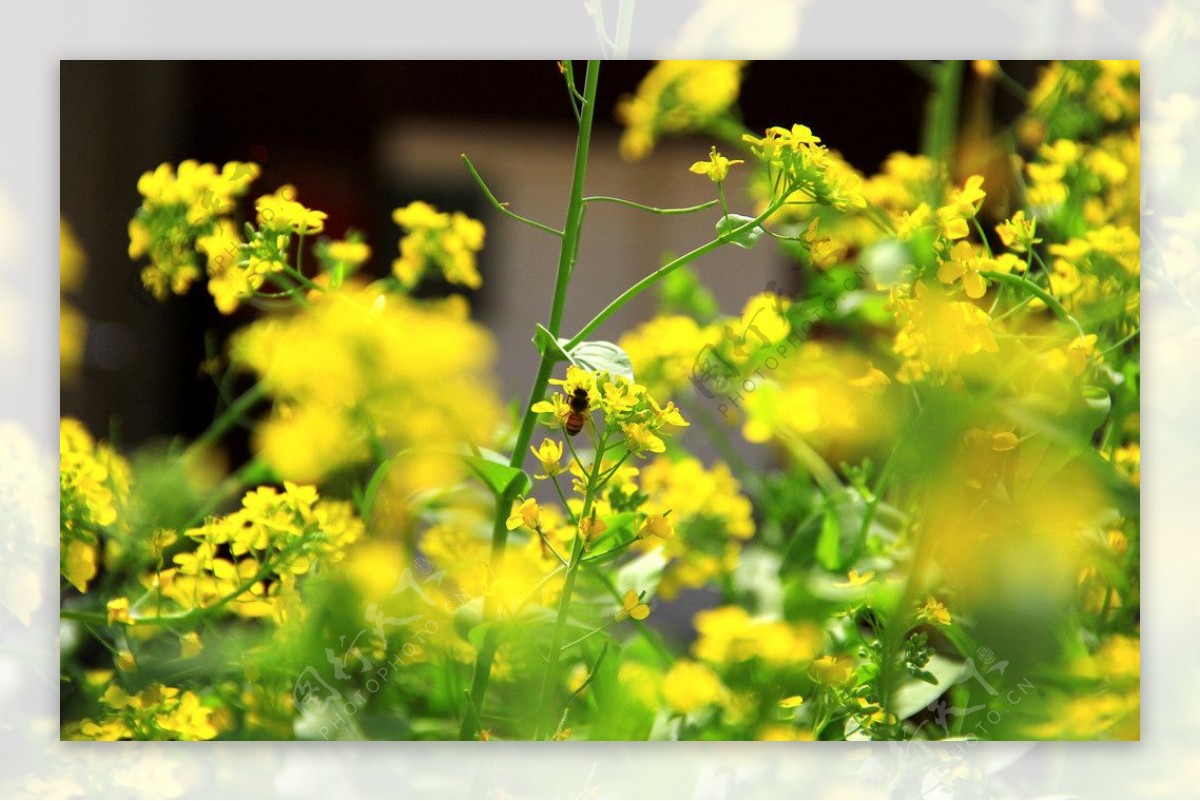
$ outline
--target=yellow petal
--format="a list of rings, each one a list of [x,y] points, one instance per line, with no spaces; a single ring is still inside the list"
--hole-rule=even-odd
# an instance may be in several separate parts
[[[951,284],[964,275],[965,269],[962,263],[957,261],[947,261],[941,263],[938,270],[937,276],[940,281],[947,284]]]
[[[965,273],[963,277],[963,283],[968,297],[975,299],[983,297],[986,292],[986,280],[976,271],[972,270]]]

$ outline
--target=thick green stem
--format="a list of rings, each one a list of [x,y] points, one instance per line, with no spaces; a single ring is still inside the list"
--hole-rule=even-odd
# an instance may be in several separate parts
[[[587,65],[571,188],[559,255],[551,312],[547,328],[556,338],[559,334],[570,276],[578,250],[584,206],[583,193],[594,115],[599,69],[599,61],[589,61]],[[494,627],[489,626],[478,653],[473,673],[468,706],[460,730],[460,740],[473,740],[481,725],[477,710],[482,710],[498,641]],[[523,465],[537,416],[530,409],[542,397],[556,361],[552,353],[543,353],[538,371],[530,391],[509,464],[518,468]],[[501,497],[497,503],[493,530],[490,567],[494,575],[501,568],[507,541],[507,520],[512,499]],[[486,598],[484,612],[484,623],[492,621],[495,612],[492,599]]]

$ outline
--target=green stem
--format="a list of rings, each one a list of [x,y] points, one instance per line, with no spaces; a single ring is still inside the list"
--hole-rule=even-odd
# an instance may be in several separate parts
[[[495,600],[491,592],[484,598],[483,621],[486,626],[483,641],[480,645],[473,672],[471,685],[467,697],[468,702],[459,733],[459,740],[473,740],[482,725],[480,715],[498,642],[498,629],[491,624],[495,616]],[[507,537],[507,516],[515,495],[511,488],[497,497],[497,511],[493,524],[492,545],[489,565],[492,575],[501,567]]]
[[[1140,327],[1135,329],[1130,333],[1116,342],[1116,343],[1101,351],[1099,355],[1103,356],[1123,346],[1134,338],[1140,334]]]
[[[931,81],[933,89],[928,108],[924,136],[924,153],[936,163],[950,163],[957,130],[962,67],[962,61],[949,60],[931,68]]]
[[[266,391],[261,383],[257,383],[235,400],[188,448],[184,458],[189,454],[196,452],[220,440],[222,436],[235,426],[245,413],[266,395]]]
[[[536,711],[538,721],[533,738],[538,740],[542,725],[542,717],[548,708],[551,694],[557,677],[564,637],[575,583],[581,564],[585,541],[582,525],[588,519],[596,494],[605,441],[602,437],[598,443],[583,505],[561,596],[541,691],[541,701]]]
[[[575,347],[587,336],[632,299],[677,269],[720,247],[745,232],[759,225],[782,206],[789,193],[785,193],[757,217],[732,230],[724,236],[720,236],[673,260],[659,269],[641,279],[610,303],[588,323],[563,347],[568,351]]]
[[[571,189],[561,243],[548,331],[556,338],[560,330],[570,274],[578,250],[584,205],[583,193],[593,121],[600,63],[590,60],[587,65]],[[469,698],[471,702],[460,727],[460,740],[473,740],[480,727],[479,716],[470,710],[482,710],[497,645],[496,627],[489,626],[476,658]],[[556,361],[552,353],[544,352],[525,407],[510,461],[510,467],[522,468],[537,416],[530,409],[543,395]],[[490,567],[494,574],[501,566],[507,541],[507,518],[512,499],[500,498],[497,504],[493,529]],[[489,622],[495,606],[490,598],[485,599],[484,622]]]
[[[544,224],[522,216],[508,209],[507,204],[500,202],[491,191],[466,154],[460,154],[461,159],[487,199],[497,211],[515,220],[562,239],[563,232]]]
[[[1085,335],[1079,322],[1070,314],[1066,310],[1056,298],[1033,282],[1021,276],[1009,273],[1004,273],[993,271],[981,271],[980,275],[988,279],[1006,283],[1022,289],[1041,300],[1063,320],[1069,323],[1074,327],[1081,338]]]
[[[583,198],[583,203],[608,202],[662,215],[679,215],[697,212],[710,208],[718,203],[717,199],[693,206],[678,208],[660,208],[639,203],[622,198],[609,196],[590,196]]]

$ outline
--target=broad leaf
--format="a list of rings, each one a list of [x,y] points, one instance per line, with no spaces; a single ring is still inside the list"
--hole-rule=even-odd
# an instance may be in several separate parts
[[[739,232],[734,231],[754,221],[754,218],[733,214],[729,214],[718,221],[715,227],[718,235],[722,240],[733,244],[744,249],[752,249],[765,232],[761,225],[755,225]]]
[[[583,341],[569,351],[570,360],[582,369],[593,372],[605,371],[613,375],[621,375],[633,383],[634,375],[631,361],[627,353],[614,343],[603,341]]]
[[[562,346],[567,340],[557,339],[542,324],[536,324],[535,329],[535,334],[532,340],[539,353],[552,356],[555,361],[571,361],[571,357]]]
[[[531,486],[531,480],[525,472],[508,464],[506,459],[496,452],[483,449],[479,455],[469,454],[462,457],[474,474],[499,498],[507,495],[511,498],[527,493]]]

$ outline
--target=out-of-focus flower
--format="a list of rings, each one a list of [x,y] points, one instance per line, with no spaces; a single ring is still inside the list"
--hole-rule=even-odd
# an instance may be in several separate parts
[[[744,61],[661,61],[640,82],[635,95],[624,95],[617,104],[616,115],[625,128],[620,140],[620,154],[627,160],[637,160],[648,155],[662,136],[705,130],[728,114],[739,93]]]
[[[393,261],[392,270],[405,288],[412,288],[432,268],[438,271],[446,281],[477,290],[483,283],[476,264],[477,254],[483,248],[485,229],[481,223],[460,212],[440,212],[433,205],[420,201],[414,201],[407,206],[393,211],[393,220],[407,232],[399,242],[400,256]]]
[[[720,702],[726,692],[718,676],[709,668],[701,664],[684,659],[678,660],[664,678],[662,688],[663,698],[672,711],[681,714],[687,714]]]

